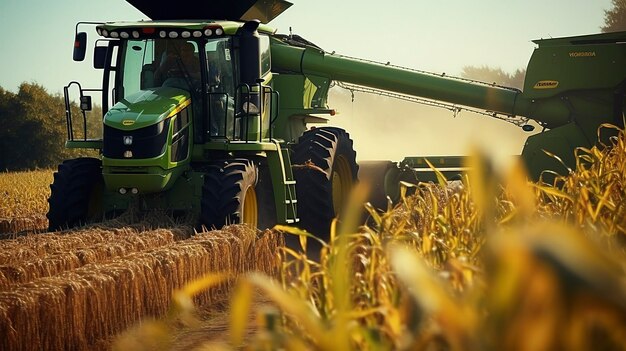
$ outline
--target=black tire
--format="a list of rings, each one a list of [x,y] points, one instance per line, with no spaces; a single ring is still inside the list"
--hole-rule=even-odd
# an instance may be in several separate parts
[[[258,229],[262,230],[274,227],[277,223],[277,211],[275,202],[274,191],[269,167],[266,161],[262,160],[259,164],[258,169],[258,182],[256,186],[256,191],[258,206]]]
[[[54,173],[54,179],[51,185],[51,194],[48,200],[50,209],[46,215],[49,221],[49,230],[54,231],[73,227],[93,221],[101,220],[103,215],[102,201],[104,188],[104,183],[102,173],[101,160],[93,158],[76,158],[78,159],[67,160],[58,166],[58,171]]]
[[[204,177],[203,194],[201,204],[200,224],[209,229],[215,228],[219,229],[228,224],[248,223],[252,226],[263,229],[273,226],[276,222],[276,217],[271,181],[268,174],[260,174],[259,168],[252,160],[244,159],[234,159],[209,167]],[[261,170],[266,169],[261,166]],[[245,211],[254,211],[249,213]]]
[[[339,214],[352,187],[357,181],[358,166],[356,162],[356,153],[353,148],[353,142],[343,129],[330,127],[323,127],[307,131],[299,139],[298,144],[294,147],[292,161],[294,165],[294,176],[296,183],[298,206],[298,215],[300,219],[300,227],[327,241],[332,219]],[[345,179],[333,182],[333,177],[337,177],[338,171],[343,174]],[[336,198],[332,199],[334,190]],[[341,189],[333,188],[341,185]]]

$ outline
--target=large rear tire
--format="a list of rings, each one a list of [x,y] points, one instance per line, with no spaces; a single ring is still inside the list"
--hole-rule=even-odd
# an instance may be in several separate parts
[[[104,184],[102,173],[101,160],[93,158],[76,158],[78,159],[67,160],[58,166],[58,171],[54,173],[54,179],[51,185],[51,194],[48,200],[50,209],[46,215],[49,221],[49,230],[54,231],[77,226],[88,222],[102,219],[103,213],[103,207],[102,202],[103,198]]]
[[[200,221],[202,225],[209,229],[215,228],[219,229],[228,224],[247,224],[254,228],[267,228],[273,226],[276,222],[275,206],[273,202],[273,195],[271,187],[271,181],[266,180],[270,175],[260,174],[259,168],[253,161],[246,159],[234,159],[210,167],[205,175],[201,205],[201,216]]]
[[[339,215],[344,206],[350,192],[357,180],[358,166],[356,162],[356,153],[353,148],[353,141],[349,138],[349,134],[342,129],[330,127],[324,127],[307,131],[300,137],[299,142],[294,149],[293,158],[298,204],[298,214],[302,228],[327,241],[332,219]]]

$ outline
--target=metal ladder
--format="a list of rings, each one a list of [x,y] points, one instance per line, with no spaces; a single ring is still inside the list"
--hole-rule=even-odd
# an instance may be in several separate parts
[[[281,159],[283,165],[288,165],[284,171],[284,183],[286,199],[285,198],[286,222],[288,224],[294,224],[299,222],[299,219],[297,215],[296,180],[294,179],[292,170],[290,166],[291,162],[289,154],[289,150],[286,148],[281,148],[280,151],[279,156]]]

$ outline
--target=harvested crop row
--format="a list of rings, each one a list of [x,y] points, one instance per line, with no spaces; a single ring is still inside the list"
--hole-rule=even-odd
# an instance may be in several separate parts
[[[44,216],[46,215],[38,214],[31,215],[33,216],[22,217],[0,218],[0,234],[8,234],[17,233],[25,231],[45,231],[48,227],[48,219]]]
[[[133,235],[125,235],[112,242],[98,243],[89,247],[80,248],[66,252],[50,254],[40,257],[35,257],[27,260],[14,262],[0,266],[0,290],[5,290],[13,284],[28,282],[41,277],[48,277],[92,263],[103,263],[117,257],[122,257],[137,252],[165,246],[174,242],[174,236],[172,232],[165,229],[154,230]]]
[[[68,232],[31,235],[9,240],[0,241],[0,264],[23,261],[35,257],[42,257],[49,254],[64,252],[82,247],[87,247],[99,243],[113,242],[117,238],[123,235],[137,235],[138,231],[126,228],[118,229],[89,228],[75,231]]]
[[[83,248],[88,248],[100,243],[114,243],[129,236],[133,237],[144,231],[142,229],[129,227],[119,228],[107,228],[94,227],[70,232],[31,235],[9,240],[0,240],[0,264],[9,264],[17,262],[23,262],[35,258],[40,258],[48,255],[66,252]],[[180,230],[176,229],[169,229],[174,235],[175,241],[181,237]]]
[[[278,276],[279,270],[277,264],[279,248],[284,245],[282,234],[270,231],[265,231],[259,237],[255,232],[244,226],[240,225],[226,227],[222,230],[216,231],[202,232],[186,241],[190,243],[198,243],[202,245],[210,252],[214,250],[222,250],[219,248],[228,248],[228,253],[222,257],[210,255],[210,266],[213,267],[221,264],[225,264],[224,260],[226,260],[226,266],[231,273],[240,273],[248,271],[255,271],[264,272],[269,275],[274,277]]]
[[[252,229],[233,228],[200,235],[192,240],[178,242],[162,248],[115,259],[106,264],[92,264],[52,277],[38,279],[28,283],[15,285],[11,291],[0,292],[0,335],[4,336],[0,342],[0,349],[13,350],[24,350],[93,349],[93,345],[104,346],[102,341],[147,316],[162,316],[170,306],[172,290],[177,289],[209,272],[229,272],[232,281],[238,273],[249,270],[266,269],[265,274],[275,275],[278,268],[276,253],[283,240],[280,234],[268,231],[257,237]],[[208,304],[222,297],[231,285],[230,281],[197,296],[196,303]]]

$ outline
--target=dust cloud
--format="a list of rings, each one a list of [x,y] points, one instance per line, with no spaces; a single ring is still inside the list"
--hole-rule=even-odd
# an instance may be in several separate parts
[[[520,154],[526,139],[530,134],[509,123],[486,116],[466,111],[460,112],[456,117],[448,110],[376,95],[355,92],[353,102],[351,92],[334,86],[329,93],[329,107],[336,109],[337,113],[328,124],[343,128],[348,131],[353,140],[358,160],[386,160],[399,161],[408,156],[456,156],[467,155],[471,147],[478,147],[499,158]]]

